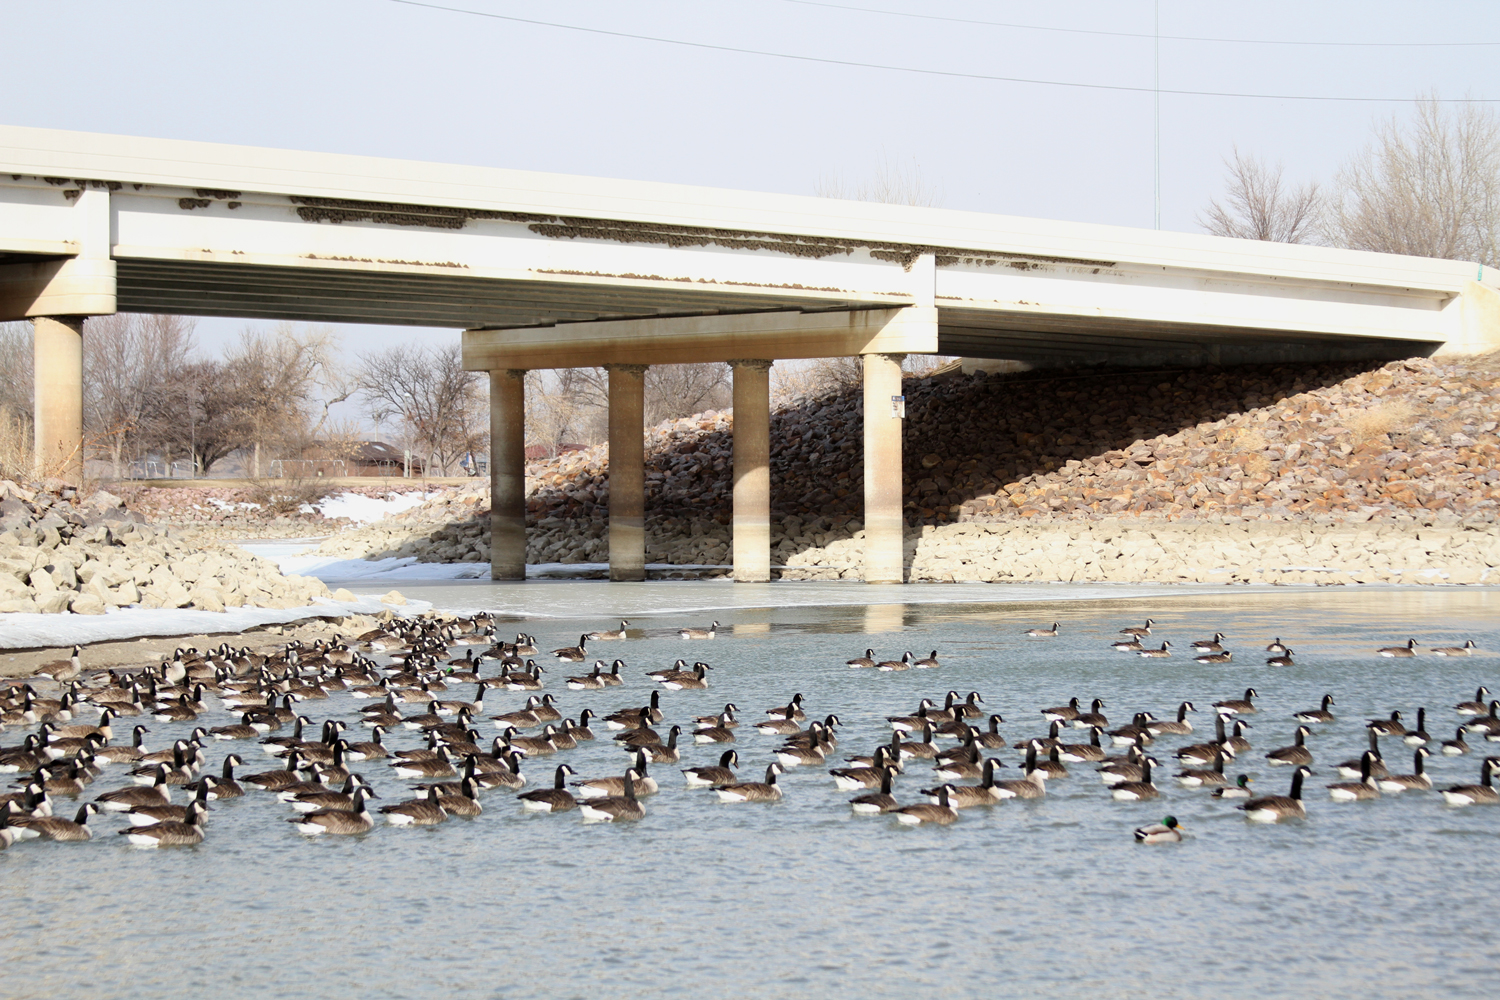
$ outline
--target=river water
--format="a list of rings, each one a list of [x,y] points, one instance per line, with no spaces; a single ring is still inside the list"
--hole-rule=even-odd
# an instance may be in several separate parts
[[[1232,805],[1161,779],[1160,802],[1116,804],[1088,765],[1074,764],[1043,800],[967,810],[951,828],[902,828],[889,817],[855,817],[823,768],[797,768],[782,779],[786,798],[775,805],[723,805],[709,792],[683,790],[677,767],[716,762],[720,747],[686,747],[681,765],[652,768],[662,785],[639,825],[583,825],[577,814],[525,815],[507,791],[485,792],[483,816],[416,830],[380,827],[364,837],[309,841],[284,822],[290,811],[263,791],[213,807],[204,845],[151,852],[127,847],[115,816],[98,817],[90,844],[21,843],[0,854],[5,963],[0,996],[555,997],[1095,996],[1108,997],[1495,995],[1500,937],[1494,902],[1500,859],[1500,808],[1448,809],[1434,791],[1337,806],[1322,787],[1365,746],[1364,720],[1425,706],[1434,741],[1453,737],[1453,706],[1482,683],[1500,692],[1500,657],[1376,659],[1373,648],[1405,642],[1500,649],[1500,594],[1469,589],[1270,590],[905,587],[564,584],[402,586],[439,607],[506,609],[502,630],[535,632],[546,650],[625,616],[648,637],[596,645],[596,653],[628,662],[626,687],[573,693],[560,682],[580,664],[549,667],[547,685],[566,715],[641,705],[654,687],[642,674],[682,656],[711,662],[710,690],[662,693],[668,725],[736,703],[747,723],[801,691],[811,716],[841,716],[839,757],[890,739],[884,716],[913,712],[920,698],[979,690],[1011,739],[1045,733],[1040,707],[1102,696],[1113,727],[1143,709],[1167,717],[1183,699],[1197,703],[1196,734],[1159,740],[1153,750],[1165,764],[1178,744],[1211,738],[1210,703],[1259,689],[1251,751],[1228,768],[1257,778],[1260,793],[1285,793],[1288,769],[1266,767],[1263,752],[1292,742],[1292,714],[1332,692],[1339,721],[1316,732],[1307,821],[1269,827],[1247,824]],[[625,759],[599,727],[601,740],[526,766],[531,788],[548,786],[555,763],[568,762],[584,777],[621,773]],[[1178,655],[1153,661],[1111,651],[1116,630],[1151,617]],[[880,673],[843,666],[870,645],[883,658],[939,650],[941,670]],[[1470,733],[1473,755],[1429,760],[1436,785],[1476,781],[1481,754],[1500,748]],[[1190,834],[1181,845],[1138,846],[1130,832],[1171,812]],[[758,780],[778,740],[738,729],[744,780]],[[1196,665],[1186,645],[1221,630],[1237,657],[1231,664]],[[247,757],[246,773],[277,766],[251,741],[209,746],[211,772],[231,749]],[[358,765],[388,803],[410,794],[380,761]],[[344,693],[302,707],[314,719],[355,717],[358,703]],[[718,618],[725,628],[714,641],[682,642],[669,630]],[[1296,650],[1296,667],[1266,668],[1262,648],[1278,635]],[[903,802],[933,782],[917,762],[895,788]],[[1410,771],[1411,749],[1391,738],[1382,747],[1393,772]],[[523,693],[489,691],[485,715],[520,707]],[[155,750],[192,726],[156,722],[147,744]],[[1058,621],[1058,639],[1028,640],[1022,630]],[[1005,749],[1003,777],[1019,777],[1020,753]],[[387,740],[396,749],[420,745],[405,729]],[[88,793],[121,784],[117,764]],[[216,709],[199,724],[239,721]]]

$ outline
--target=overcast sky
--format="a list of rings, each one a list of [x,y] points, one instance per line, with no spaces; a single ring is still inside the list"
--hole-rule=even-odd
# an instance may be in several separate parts
[[[15,124],[809,194],[823,177],[867,181],[880,161],[917,165],[946,208],[1149,227],[1154,219],[1153,3],[1149,0],[1049,3],[967,0],[641,0],[450,0],[430,6],[387,0],[109,0],[75,0],[66,4],[0,0],[7,40],[0,119]],[[1367,140],[1372,121],[1409,111],[1409,105],[1290,97],[1500,97],[1500,4],[1489,2],[1160,2],[1160,9],[1160,86],[1164,90],[1276,95],[1280,98],[1160,95],[1161,227],[1192,232],[1205,201],[1219,191],[1232,146],[1284,163],[1291,179],[1326,179]],[[800,56],[970,75],[958,77],[787,59],[623,37],[601,31]],[[346,340],[379,345],[420,334],[407,328],[349,328]],[[214,349],[244,324],[208,319],[198,327],[204,346]],[[591,32],[444,10],[439,7],[599,29]],[[1094,88],[976,79],[987,76],[1088,84]]]

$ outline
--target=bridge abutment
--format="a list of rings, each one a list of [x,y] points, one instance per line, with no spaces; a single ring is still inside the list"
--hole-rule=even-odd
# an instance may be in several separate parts
[[[864,512],[865,552],[864,580],[868,583],[903,583],[903,517],[902,416],[892,398],[901,396],[901,364],[904,354],[868,354],[864,356],[863,376]]]

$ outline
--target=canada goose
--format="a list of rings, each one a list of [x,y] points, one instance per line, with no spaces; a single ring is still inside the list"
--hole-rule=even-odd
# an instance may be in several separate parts
[[[1286,649],[1283,653],[1271,656],[1266,659],[1266,665],[1276,667],[1286,667],[1295,666],[1292,649]]]
[[[155,782],[149,786],[132,786],[104,793],[94,798],[101,810],[108,812],[125,812],[139,805],[156,805],[170,802],[170,787],[167,781],[167,765],[157,765]]]
[[[1458,726],[1454,739],[1443,741],[1440,749],[1443,754],[1449,756],[1467,755],[1470,749],[1464,738],[1465,726]]]
[[[609,667],[609,673],[601,673],[597,678],[604,682],[605,688],[618,688],[625,684],[625,679],[618,675],[625,666],[625,660],[615,660]]]
[[[399,778],[431,778],[436,777],[447,778],[457,776],[446,748],[439,747],[437,756],[428,759],[412,760],[398,759],[387,764]]]
[[[807,740],[803,741],[794,739],[777,748],[774,755],[784,767],[796,767],[804,764],[816,766],[823,763],[832,744],[827,737],[827,731],[822,723],[815,722],[809,727]]]
[[[891,794],[892,780],[897,772],[895,767],[880,768],[879,791],[856,796],[850,800],[852,811],[858,814],[877,814],[889,812],[899,808],[898,804]]]
[[[1198,656],[1194,658],[1194,662],[1206,664],[1223,663],[1227,663],[1232,661],[1232,653],[1227,650],[1217,652],[1209,653]]]
[[[436,788],[430,788],[425,797],[405,801],[380,807],[379,812],[386,816],[388,824],[395,826],[425,826],[434,825],[446,821],[447,817]]]
[[[1164,641],[1159,649],[1152,649],[1146,648],[1138,651],[1136,655],[1145,658],[1164,658],[1172,656],[1169,650],[1171,645],[1169,641]]]
[[[556,753],[559,748],[554,739],[556,728],[548,723],[538,737],[523,737],[511,732],[502,733],[502,739],[507,745],[529,757],[550,756]]]
[[[1368,739],[1368,753],[1372,754],[1374,759],[1370,766],[1370,772],[1376,779],[1383,777],[1388,773],[1379,752],[1378,732],[1370,727],[1367,731]],[[1335,765],[1336,770],[1345,778],[1356,779],[1360,777],[1365,766],[1364,756],[1341,762]]]
[[[1090,742],[1086,744],[1058,744],[1056,748],[1060,760],[1070,762],[1097,762],[1102,761],[1105,755],[1099,739],[1101,731],[1099,727],[1093,725],[1090,729]]]
[[[654,745],[660,745],[661,741],[660,735],[646,722],[644,709],[641,716],[641,724],[635,728],[618,733],[612,737],[612,741],[619,743],[628,748],[636,748]]]
[[[996,794],[995,769],[1006,766],[995,758],[985,758],[978,772],[981,781],[976,785],[947,785],[949,804],[954,810],[984,805],[992,805],[1001,800]],[[921,794],[928,796],[931,803],[938,804],[938,788],[922,789]]]
[[[782,765],[778,763],[772,763],[767,768],[764,781],[760,783],[731,783],[714,787],[720,801],[728,803],[751,802],[772,802],[782,798],[782,791],[775,781],[778,775],[784,773]]]
[[[577,723],[569,730],[575,741],[593,741],[596,737],[589,724],[594,716],[592,710],[585,708],[580,712]]]
[[[1024,634],[1030,637],[1040,638],[1051,637],[1056,637],[1059,633],[1059,624],[1055,621],[1048,630],[1038,627],[1027,630]]]
[[[1307,723],[1326,723],[1335,721],[1335,717],[1327,710],[1335,703],[1332,694],[1325,694],[1322,698],[1319,709],[1299,712],[1294,714],[1293,718],[1297,721]]]
[[[917,711],[914,715],[893,717],[885,717],[893,732],[914,732],[918,730],[924,725],[930,725],[933,720],[934,703],[929,699],[924,698],[920,701]]]
[[[586,659],[587,654],[586,647],[588,636],[584,634],[579,637],[578,646],[555,649],[551,651],[551,655],[564,662],[581,662]]]
[[[166,846],[193,846],[204,840],[203,821],[204,811],[196,802],[188,808],[184,821],[167,821],[145,826],[132,826],[117,831],[118,835],[126,836],[131,844],[142,847],[155,848]]]
[[[221,775],[217,778],[205,777],[190,785],[185,786],[185,790],[198,791],[200,783],[208,782],[207,799],[226,799],[244,796],[243,787],[234,779],[234,768],[243,764],[242,758],[237,754],[231,753],[224,759],[221,770]]]
[[[116,717],[116,713],[110,708],[103,708],[100,713],[98,725],[77,724],[57,727],[52,730],[53,736],[60,739],[83,738],[92,735],[99,735],[107,742],[113,735],[111,720]]]
[[[928,657],[912,660],[912,666],[917,669],[935,669],[940,667],[940,663],[938,659],[938,651],[934,648]]]
[[[1472,716],[1485,714],[1488,709],[1486,703],[1490,693],[1486,687],[1480,686],[1476,692],[1474,700],[1459,703],[1454,706],[1454,711],[1461,716]]]
[[[366,789],[359,785],[352,794],[352,808],[348,810],[319,810],[286,820],[300,832],[308,836],[333,835],[359,835],[370,831],[374,825],[374,819],[366,808]]]
[[[1260,823],[1276,823],[1284,819],[1305,818],[1306,812],[1302,797],[1303,784],[1305,777],[1311,776],[1311,770],[1305,766],[1298,766],[1293,773],[1289,793],[1285,796],[1267,796],[1250,799],[1236,808],[1246,813],[1247,820]]]
[[[373,726],[372,731],[372,740],[350,743],[345,751],[346,759],[353,761],[365,761],[389,758],[389,752],[382,741],[386,730],[380,726]]]
[[[579,789],[578,795],[582,799],[595,799],[606,797],[624,795],[624,776],[589,779],[573,782],[573,786]],[[637,795],[655,794],[659,787],[655,779],[648,774],[645,753],[639,753],[631,770],[634,775],[634,786]]]
[[[1028,738],[1012,744],[1013,749],[1025,750],[1035,744],[1039,751],[1049,750],[1060,742],[1059,737],[1063,723],[1054,719],[1049,725],[1049,735],[1044,738]]]
[[[1093,727],[1104,729],[1108,724],[1108,719],[1100,710],[1106,706],[1103,698],[1093,698],[1089,712],[1081,712],[1070,721],[1074,729],[1085,729]]]
[[[693,741],[698,744],[719,743],[731,743],[736,742],[736,737],[729,725],[733,720],[730,714],[726,713],[718,717],[718,724],[702,726],[693,732]]]
[[[1243,735],[1246,730],[1250,728],[1250,724],[1244,720],[1236,718],[1233,723],[1233,727],[1228,738],[1224,743],[1225,748],[1235,754],[1241,754],[1247,752],[1251,749],[1251,742]]]
[[[74,842],[92,840],[92,832],[88,825],[89,817],[101,809],[98,804],[91,802],[81,805],[73,820],[52,816],[32,816],[12,817],[9,822],[17,832],[17,839],[46,839],[58,842]]]
[[[1500,699],[1490,701],[1488,714],[1471,717],[1470,721],[1464,724],[1468,732],[1482,732],[1487,734],[1486,738],[1491,739],[1500,734]]]
[[[1128,746],[1136,743],[1147,744],[1153,743],[1155,739],[1150,730],[1148,724],[1152,719],[1149,712],[1138,712],[1133,716],[1131,724],[1109,731],[1114,746]]]
[[[906,741],[899,743],[899,759],[915,758],[920,759],[933,759],[937,757],[939,750],[933,740],[931,723],[924,723],[919,733],[920,740]]]
[[[579,802],[566,788],[566,779],[577,773],[569,766],[565,764],[558,766],[555,772],[554,787],[547,789],[540,789],[518,795],[524,810],[528,811],[552,813],[563,812],[577,808]]]
[[[833,777],[837,788],[846,791],[872,788],[879,784],[883,772],[886,767],[893,766],[893,750],[883,745],[875,748],[873,756],[868,764],[845,768],[831,768],[829,772]]]
[[[1470,656],[1477,647],[1473,640],[1469,639],[1460,647],[1436,647],[1428,650],[1434,655],[1445,657],[1466,656]]]
[[[1361,772],[1359,781],[1337,783],[1327,786],[1332,800],[1336,802],[1369,801],[1380,797],[1380,789],[1371,773],[1372,765],[1376,757],[1374,751],[1366,751],[1361,758]]]
[[[1183,838],[1182,829],[1176,817],[1169,815],[1163,819],[1161,823],[1134,829],[1134,837],[1137,842],[1151,844],[1180,842]]]
[[[81,670],[80,656],[82,651],[79,645],[73,645],[71,654],[68,658],[44,663],[36,667],[36,675],[60,682],[65,682],[77,677]]]
[[[1493,773],[1500,768],[1500,757],[1487,757],[1482,761],[1480,783],[1476,785],[1456,785],[1443,789],[1441,793],[1446,804],[1453,806],[1465,806],[1479,804],[1495,804],[1500,801],[1500,793],[1493,787]]]
[[[683,639],[711,639],[715,638],[717,629],[720,627],[720,622],[714,621],[709,628],[703,629],[688,627],[681,628],[677,630],[679,636]]]
[[[1070,722],[1079,716],[1079,700],[1076,696],[1069,700],[1067,705],[1044,709],[1040,711],[1046,721]]]
[[[1252,780],[1248,775],[1239,774],[1232,785],[1217,788],[1211,793],[1211,797],[1222,799],[1248,799],[1251,795],[1250,785]]]
[[[1221,644],[1226,635],[1220,632],[1215,632],[1212,639],[1208,640],[1197,640],[1190,644],[1194,651],[1200,653],[1213,653],[1222,652],[1225,647]]]
[[[944,782],[981,777],[982,769],[977,748],[962,748],[962,756],[947,758],[936,765],[932,772],[935,777]]]
[[[1130,638],[1111,643],[1111,648],[1119,652],[1130,653],[1138,653],[1147,649],[1138,638]]]
[[[642,748],[643,752],[646,753],[651,763],[660,764],[667,764],[678,763],[681,758],[680,751],[677,745],[678,739],[681,733],[681,726],[673,725],[669,730],[667,743],[663,745],[655,745]],[[632,748],[624,747],[627,751]]]
[[[1155,624],[1154,620],[1147,618],[1144,627],[1129,627],[1120,629],[1119,634],[1141,637],[1149,636],[1151,633],[1151,627]]]
[[[1215,740],[1210,743],[1197,744],[1182,748],[1174,756],[1179,760],[1185,762],[1210,763],[1219,752],[1232,759],[1237,752],[1230,744],[1225,729],[1225,721],[1228,717],[1222,714],[1215,714]]]
[[[957,811],[951,805],[949,784],[937,787],[937,803],[924,803],[902,807],[891,811],[900,824],[913,826],[925,824],[942,825],[950,825],[958,819]]]
[[[1160,763],[1154,758],[1146,755],[1141,762],[1141,778],[1137,781],[1124,781],[1111,786],[1111,796],[1117,801],[1141,801],[1158,798],[1160,793],[1152,780],[1152,768]]]
[[[602,672],[604,665],[604,660],[596,660],[591,673],[583,676],[568,677],[565,681],[566,687],[571,690],[594,690],[603,689],[606,685],[604,681]]]
[[[289,790],[278,794],[278,798],[289,803],[295,812],[302,813],[337,810],[352,810],[354,803],[354,791],[363,788],[366,798],[379,798],[359,775],[350,775],[340,790],[336,791],[321,789],[295,791]]]
[[[535,637],[531,635],[518,633],[514,648],[515,653],[520,656],[532,656],[537,654],[538,650]]]
[[[635,770],[627,770],[621,780],[622,787],[621,794],[584,799],[577,804],[585,822],[635,821],[644,818],[645,813],[644,808],[637,798],[636,780],[638,776]]]
[[[873,648],[868,648],[865,652],[864,656],[851,659],[845,662],[849,668],[864,669],[874,668],[878,662],[874,659],[875,654]]]
[[[539,690],[544,686],[540,676],[545,669],[531,660],[527,660],[524,670],[507,672],[499,680],[499,686],[512,691],[530,691]],[[580,661],[585,657],[578,657]]]
[[[1222,753],[1215,755],[1213,766],[1208,769],[1183,769],[1177,773],[1176,778],[1182,786],[1191,788],[1218,787],[1224,786],[1227,782],[1223,771],[1225,758]]]
[[[1432,786],[1431,777],[1425,773],[1424,760],[1431,753],[1424,747],[1419,746],[1414,752],[1413,774],[1407,775],[1387,775],[1376,782],[1382,792],[1388,794],[1399,794],[1408,789],[1429,790]]]
[[[101,747],[95,751],[94,760],[101,765],[113,763],[134,763],[139,761],[146,752],[143,742],[143,736],[151,730],[142,725],[136,725],[132,731],[132,743],[128,746],[111,746]],[[6,770],[3,766],[0,771]]]
[[[666,680],[681,676],[687,676],[691,674],[686,660],[682,658],[677,658],[671,667],[646,672],[647,677],[659,683]]]
[[[1253,699],[1258,697],[1258,692],[1253,688],[1246,688],[1243,700],[1233,699],[1213,703],[1213,708],[1222,715],[1251,714],[1257,714],[1258,710],[1253,703]]]
[[[709,687],[706,677],[706,670],[711,668],[706,664],[697,664],[691,675],[684,677],[675,677],[661,682],[662,687],[669,690],[701,690]]]
[[[227,741],[256,738],[262,736],[271,730],[271,726],[265,722],[257,722],[255,716],[248,714],[243,714],[241,724],[216,727],[207,730],[216,740]]]
[[[1005,721],[1001,715],[991,714],[988,719],[989,727],[987,731],[972,730],[975,743],[987,749],[1002,749],[1007,745],[1003,736],[999,733],[998,725]]]
[[[1376,651],[1379,656],[1389,658],[1410,658],[1416,656],[1417,645],[1415,638],[1410,638],[1404,646],[1383,647]]]
[[[990,789],[991,796],[998,801],[1017,798],[1030,799],[1044,797],[1046,793],[1045,783],[1048,775],[1038,768],[1037,752],[1035,746],[1028,748],[1023,767],[1023,778],[1013,780],[995,781]]]
[[[1408,730],[1402,734],[1402,741],[1411,747],[1422,746],[1431,740],[1425,729],[1425,707],[1419,707],[1415,728]]]
[[[472,818],[482,814],[483,806],[478,800],[479,785],[474,777],[465,777],[460,781],[458,790],[442,787],[438,788],[442,807],[449,816]]]
[[[913,659],[912,655],[909,651],[904,653],[899,661],[882,661],[876,664],[876,669],[883,672],[896,672],[908,670],[913,666]]]
[[[608,729],[621,730],[642,728],[662,719],[663,715],[660,708],[660,691],[652,691],[648,705],[639,708],[626,709],[611,713],[603,718]]]
[[[496,729],[503,731],[509,729],[524,730],[539,727],[543,723],[531,709],[522,709],[514,712],[501,714],[490,718]]]
[[[1367,727],[1379,735],[1403,736],[1407,731],[1400,721],[1403,717],[1402,713],[1398,710],[1392,712],[1388,719],[1376,719],[1367,721]]]
[[[803,721],[807,718],[803,708],[804,696],[800,693],[796,693],[787,705],[766,709],[764,713],[768,718],[797,721]]]
[[[1191,702],[1184,701],[1178,705],[1176,720],[1151,720],[1146,722],[1145,727],[1146,731],[1154,736],[1171,735],[1185,735],[1193,732],[1194,728],[1192,724],[1186,717],[1188,713],[1197,711]]]
[[[738,752],[732,749],[724,752],[720,757],[718,766],[704,766],[682,769],[686,788],[701,788],[734,783],[736,777],[732,769],[738,765]]]
[[[147,826],[157,823],[170,821],[184,822],[189,811],[196,807],[207,810],[207,797],[213,781],[210,776],[197,786],[194,798],[184,805],[165,804],[135,807],[125,814],[126,821],[133,826]]]
[[[1294,735],[1294,745],[1270,751],[1265,755],[1270,765],[1286,765],[1290,766],[1305,765],[1313,763],[1312,752],[1305,747],[1305,737],[1311,734],[1309,726],[1303,725],[1297,728]]]
[[[585,637],[588,641],[599,641],[622,640],[626,638],[629,624],[627,620],[621,620],[619,630],[601,631],[588,633]]]

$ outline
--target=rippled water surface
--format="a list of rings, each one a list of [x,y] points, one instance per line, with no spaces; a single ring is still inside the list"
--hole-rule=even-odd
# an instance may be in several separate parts
[[[1251,826],[1229,805],[1163,780],[1161,802],[1115,804],[1088,764],[1050,785],[1047,799],[965,811],[953,827],[904,829],[887,817],[855,817],[823,768],[800,768],[782,779],[787,797],[776,805],[721,805],[710,792],[683,790],[677,767],[653,767],[663,786],[639,825],[582,825],[577,814],[525,815],[507,791],[485,792],[483,816],[419,830],[379,827],[368,836],[309,842],[284,821],[290,810],[262,791],[214,807],[203,846],[150,852],[125,846],[116,816],[98,817],[91,844],[22,843],[0,854],[4,971],[0,995],[369,997],[916,996],[1493,996],[1500,941],[1493,896],[1500,867],[1500,808],[1447,809],[1435,792],[1336,806],[1322,788],[1365,745],[1364,720],[1427,705],[1433,738],[1450,739],[1458,719],[1450,709],[1482,683],[1500,692],[1500,658],[1381,660],[1371,650],[1405,640],[1500,649],[1500,595],[1470,591],[1170,592],[1123,600],[1058,587],[1023,602],[979,602],[950,587],[946,603],[849,605],[871,591],[837,590],[842,606],[806,604],[797,586],[765,589],[768,607],[672,613],[671,607],[710,608],[725,586],[563,584],[436,588],[421,595],[450,607],[526,607],[537,614],[500,627],[536,632],[544,649],[568,644],[623,610],[649,637],[598,645],[596,652],[628,661],[627,687],[574,693],[560,683],[572,665],[549,667],[548,684],[566,715],[642,705],[653,685],[641,675],[682,655],[714,664],[709,691],[663,693],[668,724],[738,703],[747,722],[802,691],[811,715],[841,715],[840,757],[889,739],[885,716],[913,712],[920,697],[979,690],[1011,739],[1044,734],[1039,707],[1102,696],[1113,727],[1145,708],[1167,717],[1184,698],[1198,704],[1197,735],[1158,740],[1157,757],[1211,734],[1210,702],[1260,690],[1250,752],[1229,767],[1256,776],[1261,793],[1284,792],[1287,769],[1264,767],[1263,752],[1292,742],[1292,713],[1333,692],[1340,721],[1317,732],[1306,823]],[[584,776],[621,773],[625,759],[600,728],[600,741],[526,766],[531,788],[549,785],[554,764],[566,760]],[[1110,651],[1116,630],[1151,615],[1179,655],[1151,661]],[[843,666],[869,645],[884,657],[939,649],[941,670],[882,674]],[[1481,753],[1500,748],[1471,733],[1474,755],[1429,761],[1438,785],[1476,780]],[[1130,831],[1172,812],[1191,834],[1181,845],[1137,846]],[[737,732],[746,780],[763,772],[776,741],[743,725]],[[1193,664],[1186,644],[1223,630],[1237,660],[1228,665]],[[250,742],[210,746],[210,769],[236,749],[253,772],[277,766]],[[714,642],[683,643],[668,630],[716,617],[727,627]],[[357,765],[389,803],[408,794],[380,761]],[[339,693],[302,707],[316,722],[364,704]],[[1278,635],[1297,651],[1297,667],[1265,668],[1263,646]],[[895,789],[904,802],[931,782],[919,762]],[[1392,738],[1382,748],[1394,772],[1409,772],[1411,750]],[[485,715],[517,708],[525,694],[488,691]],[[681,766],[714,762],[721,748],[687,746]],[[150,723],[153,750],[191,725]],[[1059,639],[1027,640],[1022,630],[1060,621]],[[117,764],[89,792],[118,786],[124,774]],[[1019,752],[1003,750],[1007,778],[1018,776]],[[420,744],[405,730],[387,740],[396,748]],[[216,710],[202,724],[238,721]]]

